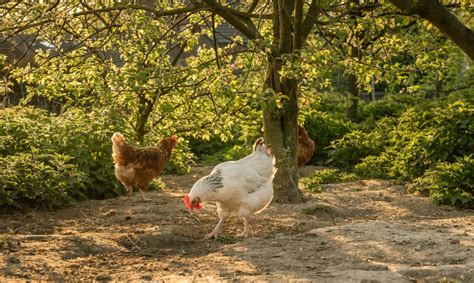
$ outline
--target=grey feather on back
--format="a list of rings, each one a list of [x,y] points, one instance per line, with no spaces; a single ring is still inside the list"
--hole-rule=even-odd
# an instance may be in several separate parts
[[[222,172],[219,170],[215,170],[217,171],[212,174],[207,176],[204,181],[207,183],[214,192],[217,192],[217,190],[223,187],[222,178]]]

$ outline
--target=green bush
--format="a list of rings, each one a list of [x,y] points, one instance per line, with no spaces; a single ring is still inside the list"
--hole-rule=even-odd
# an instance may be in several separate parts
[[[351,105],[351,101],[349,97],[345,95],[338,93],[319,93],[311,95],[311,102],[308,106],[301,109],[301,114],[305,117],[311,115],[311,111],[315,111],[322,112],[336,116],[341,118],[346,116],[348,107]]]
[[[321,163],[328,158],[326,149],[331,143],[331,142],[344,136],[344,134],[348,133],[351,125],[349,121],[344,116],[336,115],[332,115],[324,112],[313,110],[308,112],[305,118],[304,126],[309,136],[314,140],[316,147],[313,159],[318,159]]]
[[[61,164],[66,168],[73,168],[86,178],[88,187],[79,195],[74,192],[73,186],[57,186],[57,191],[62,193],[65,198],[57,197],[52,191],[48,194],[43,194],[44,198],[37,197],[33,198],[20,198],[16,203],[26,200],[37,200],[43,207],[47,197],[51,197],[51,206],[56,206],[71,198],[105,198],[122,194],[124,190],[114,176],[111,154],[111,144],[110,137],[121,120],[110,113],[100,113],[71,110],[59,115],[51,115],[45,111],[33,108],[14,107],[2,110],[0,122],[0,148],[1,156],[11,164],[15,158],[26,159],[25,154],[32,154],[42,156],[42,162],[32,162],[31,170],[41,172],[46,169],[49,173],[45,174],[45,178],[56,178],[47,182],[62,184],[59,173],[52,174],[54,170],[61,172],[59,167],[42,168],[43,164],[48,164],[54,161],[53,156],[64,156],[68,158]],[[23,183],[24,179],[19,176],[21,182],[17,182],[17,190],[35,189],[41,192],[47,189],[40,186],[47,186],[46,182],[33,181],[35,188]],[[13,174],[7,167],[1,167],[0,175]],[[13,200],[1,200],[1,203],[13,204]],[[8,191],[14,190],[13,183],[9,183]],[[80,174],[67,173],[72,177]],[[8,194],[9,197],[16,194]],[[47,162],[48,158],[52,159]]]
[[[474,107],[470,99],[462,99],[454,100],[449,97],[437,100],[422,100],[404,96],[399,100],[391,98],[377,106],[378,102],[373,103],[372,107],[367,107],[366,120],[341,138],[332,142],[328,149],[331,164],[340,167],[349,168],[354,165],[354,173],[363,178],[389,178],[408,183],[414,182],[418,190],[428,191],[430,195],[436,202],[462,206],[472,203],[472,160],[471,155],[474,150]]]
[[[380,155],[376,156],[370,155],[362,159],[360,163],[356,164],[354,168],[354,173],[362,178],[391,178],[390,174],[391,160],[393,158],[393,154],[388,153],[390,152],[385,151]]]
[[[211,152],[207,154],[202,155],[201,162],[205,164],[216,164],[220,163],[224,161],[241,159],[251,153],[252,147],[251,145],[244,146],[240,145],[234,145],[232,146],[230,145],[222,148],[218,151],[213,153]]]
[[[460,207],[474,207],[474,160],[471,155],[458,158],[454,163],[442,162],[437,164],[425,172],[424,175],[416,179],[410,187],[410,190],[423,192],[427,191],[433,201],[439,204],[449,204]]]
[[[405,181],[410,181],[423,175],[425,171],[434,165],[439,162],[454,162],[457,158],[473,152],[474,148],[474,109],[473,105],[465,101],[459,101],[446,105],[441,104],[429,110],[421,111],[416,108],[411,108],[400,117],[398,125],[393,130],[391,134],[391,145],[392,151],[397,153],[392,160],[392,165],[390,171],[390,175],[395,178]]]
[[[182,139],[179,139],[176,148],[173,150],[172,155],[164,170],[164,174],[183,174],[188,173],[192,170],[190,165],[194,163],[195,157],[189,148],[188,142]]]
[[[332,142],[328,154],[333,165],[347,168],[352,165],[356,165],[356,171],[363,176],[384,177],[394,178],[403,181],[411,181],[423,175],[425,171],[438,162],[453,162],[457,158],[473,152],[474,144],[474,109],[471,102],[461,100],[451,103],[441,100],[435,104],[430,101],[426,103],[432,106],[429,110],[425,105],[409,108],[397,118],[384,118],[376,122],[374,128],[370,130],[363,130],[357,129],[345,135],[340,139]]]
[[[382,99],[374,102],[366,103],[361,103],[359,109],[359,113],[358,117],[359,121],[364,121],[371,120],[376,121],[382,118],[387,117],[398,117],[402,115],[408,108],[418,105],[426,104],[427,100],[423,100],[422,98],[411,95],[403,94],[398,94],[396,95],[387,95]]]
[[[366,131],[355,129],[352,131],[345,134],[342,138],[332,141],[330,145],[327,149],[329,159],[327,162],[339,167],[348,168],[357,164],[364,158],[371,155],[377,155],[385,149],[389,143],[387,136],[387,132],[391,130],[396,123],[396,118],[384,118],[377,122],[376,125],[372,131]]]
[[[22,207],[25,205],[36,207],[43,207],[52,208],[67,204],[76,199],[85,199],[87,188],[90,185],[86,174],[80,171],[77,165],[69,163],[73,158],[65,155],[53,154],[27,153],[17,153],[19,154],[0,157],[0,170],[2,177],[0,180],[0,206],[11,206]]]
[[[55,128],[49,140],[54,151],[75,157],[73,161],[78,167],[83,172],[87,175],[91,185],[86,195],[91,198],[107,198],[123,194],[124,190],[114,176],[113,165],[111,156],[112,149],[111,137],[118,127],[122,128],[121,119],[112,113],[85,113],[79,110],[73,110],[60,115],[54,118],[52,123]]]
[[[51,130],[51,118],[47,112],[43,110],[32,108],[18,108],[12,108],[0,109],[0,156],[12,155],[21,152],[29,151],[31,147],[43,147],[43,142],[48,139],[45,135],[49,134]]]
[[[189,145],[190,149],[195,156],[199,163],[208,164],[217,164],[224,161],[240,159],[251,153],[253,144],[257,138],[263,136],[263,134],[258,128],[253,125],[234,125],[226,137],[228,138],[224,140],[221,135],[214,134],[210,135],[209,139],[205,139],[201,137],[198,138],[194,137],[189,137]]]
[[[124,194],[124,188],[115,177],[112,159],[112,147],[111,136],[115,132],[126,128],[124,119],[114,112],[104,111],[100,113],[92,111],[88,113],[82,110],[72,109],[58,115],[53,115],[43,110],[27,107],[4,108],[0,112],[0,156],[8,165],[0,167],[0,175],[11,176],[2,184],[4,193],[0,195],[0,205],[12,205],[19,206],[23,203],[48,207],[55,207],[66,203],[73,199],[96,198],[107,198]],[[166,169],[166,173],[180,173],[189,171],[189,163],[194,159],[185,141],[180,141]],[[43,173],[47,180],[35,179],[36,175],[21,176],[11,177],[17,174],[22,174],[20,170],[9,171],[16,162],[27,160],[29,155],[35,162],[30,163],[29,171]],[[64,184],[61,175],[72,177],[79,176],[78,180]],[[127,138],[133,136],[125,130],[124,134]],[[53,165],[60,161],[64,168]],[[82,184],[86,184],[88,188],[84,190]],[[37,191],[41,195],[34,195],[33,191]],[[48,199],[51,203],[47,205]],[[30,180],[31,185],[27,184]],[[37,160],[38,156],[42,158]]]

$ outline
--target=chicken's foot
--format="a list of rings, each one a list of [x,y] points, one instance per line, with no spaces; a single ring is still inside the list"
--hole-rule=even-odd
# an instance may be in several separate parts
[[[218,223],[214,229],[210,234],[206,235],[205,239],[216,238],[217,238],[220,232],[220,231],[225,219],[224,217],[221,217]]]
[[[143,190],[141,189],[138,190],[141,192],[142,200],[145,201],[150,201],[150,199],[146,198]]]

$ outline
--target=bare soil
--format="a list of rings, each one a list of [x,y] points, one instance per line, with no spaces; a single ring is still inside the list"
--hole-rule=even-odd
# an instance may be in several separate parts
[[[182,197],[198,178],[210,172],[211,167],[196,167],[191,174],[184,176],[162,176],[166,189],[145,192],[150,201],[143,201],[138,192],[130,199],[123,197],[107,200],[83,202],[73,206],[52,211],[36,211],[0,215],[0,281],[53,280],[77,281],[81,280],[112,281],[158,281],[213,282],[217,281],[332,282],[474,282],[474,214],[472,210],[459,211],[451,207],[433,205],[427,198],[406,193],[404,186],[392,184],[385,180],[369,180],[347,183],[326,185],[323,193],[305,195],[306,202],[301,204],[272,204],[251,222],[252,237],[242,238],[236,236],[243,228],[242,220],[235,217],[226,222],[222,237],[217,240],[203,240],[204,236],[211,231],[218,220],[214,203],[205,203],[202,213],[192,214],[183,206]],[[310,174],[316,168],[306,167],[301,174]]]

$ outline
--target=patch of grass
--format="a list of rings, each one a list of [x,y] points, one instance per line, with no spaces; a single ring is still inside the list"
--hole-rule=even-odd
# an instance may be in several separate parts
[[[217,242],[225,244],[233,244],[237,242],[237,239],[232,235],[227,235],[225,236],[218,236],[216,239]]]
[[[8,247],[8,240],[4,237],[0,237],[0,249],[7,249]]]
[[[462,281],[456,278],[444,277],[443,277],[439,279],[439,282],[442,283],[461,283]]]
[[[329,209],[329,207],[322,205],[315,205],[315,206],[304,208],[302,209],[302,213],[308,215],[314,215],[321,211],[328,211]]]
[[[153,191],[162,191],[166,188],[166,184],[163,182],[161,178],[156,178],[152,180],[149,186]]]
[[[355,181],[360,179],[355,174],[342,171],[335,169],[324,169],[315,172],[312,176],[306,178],[302,178],[301,181],[306,189],[313,193],[320,193],[322,190],[322,184],[338,183],[345,182]]]

